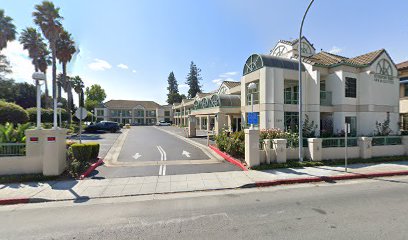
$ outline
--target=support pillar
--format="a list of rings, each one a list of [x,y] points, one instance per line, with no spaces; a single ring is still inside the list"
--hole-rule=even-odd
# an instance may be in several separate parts
[[[188,119],[188,136],[189,138],[194,137],[196,137],[196,117],[194,116],[189,116]]]
[[[368,159],[372,157],[372,138],[368,137],[362,137],[358,138],[358,145],[360,149],[360,157],[363,159]],[[406,144],[405,147],[405,153],[407,153],[407,146]],[[407,144],[408,144],[408,142],[406,143]],[[403,139],[404,141],[404,138]]]
[[[287,159],[286,147],[287,141],[286,139],[273,139],[273,147],[276,157],[276,162],[279,163],[285,163]]]
[[[408,136],[402,136],[402,144],[404,145],[405,151],[405,155],[408,155]]]
[[[227,123],[228,129],[231,133],[233,130],[232,126],[233,124],[233,116],[231,115],[227,115]]]
[[[259,166],[260,164],[260,160],[259,139],[259,131],[257,130],[249,129],[245,129],[245,162],[247,163],[248,167]]]
[[[215,129],[215,133],[217,134],[221,132],[224,127],[225,130],[226,126],[226,115],[221,113],[219,113],[216,115],[214,127]]]
[[[206,121],[207,127],[207,128],[208,133],[211,129],[210,128],[210,117],[211,116],[207,115],[207,123]]]

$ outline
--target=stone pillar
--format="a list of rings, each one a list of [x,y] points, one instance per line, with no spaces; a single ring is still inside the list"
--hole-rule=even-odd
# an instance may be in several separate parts
[[[34,130],[27,130],[25,131],[26,141],[26,157],[30,159],[31,160],[27,163],[33,167],[29,167],[35,170],[33,171],[37,173],[42,173],[43,171],[42,167],[43,163],[44,153],[44,149],[45,135],[44,137],[45,132],[42,130],[32,129]]]
[[[322,139],[320,138],[308,138],[308,149],[310,153],[311,160],[314,161],[321,161],[322,159]]]
[[[402,144],[404,145],[405,151],[405,155],[408,155],[408,136],[402,136]]]
[[[189,138],[194,137],[196,137],[196,120],[195,116],[189,116],[188,119],[188,136]]]
[[[271,139],[264,139],[264,150],[266,154],[265,162],[266,164],[270,164],[272,159],[272,151],[273,151],[272,147],[272,143]]]
[[[202,118],[200,115],[198,119],[199,121],[199,130],[202,130]]]
[[[65,170],[66,166],[66,141],[67,129],[59,129],[55,130],[42,130],[46,132],[45,137],[44,148],[43,171],[43,175],[48,176],[56,176],[61,174]]]
[[[363,159],[368,159],[372,157],[372,138],[368,137],[359,137],[358,140],[358,145],[360,149],[360,157]],[[406,151],[405,151],[407,154],[407,145],[405,147]]]
[[[259,130],[246,129],[244,130],[245,134],[245,162],[247,163],[248,167],[259,166],[260,164],[260,160],[259,139]]]
[[[227,115],[227,123],[228,129],[231,133],[233,131],[232,127],[233,123],[233,116],[231,115]]]
[[[207,123],[206,121],[207,127],[207,131],[208,131],[212,130],[210,128],[210,117],[211,116],[207,115]]]
[[[287,141],[286,139],[273,139],[273,149],[275,153],[276,157],[276,162],[279,163],[285,163],[287,159],[286,147]]]
[[[221,113],[219,113],[216,115],[214,127],[215,129],[215,133],[217,134],[221,132],[223,128],[226,128],[226,115]]]

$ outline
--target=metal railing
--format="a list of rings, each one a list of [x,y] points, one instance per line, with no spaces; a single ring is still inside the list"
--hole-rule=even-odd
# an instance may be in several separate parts
[[[372,146],[377,146],[394,145],[401,145],[402,143],[402,137],[400,136],[380,136],[378,137],[372,137]]]
[[[332,104],[332,92],[328,91],[321,91],[320,94],[320,105],[327,106],[331,106]]]
[[[11,156],[25,156],[26,152],[26,147],[25,143],[0,143],[0,157]]]
[[[322,138],[322,147],[325,148],[341,147],[345,147],[345,138],[343,137],[341,138]],[[350,147],[354,147],[358,145],[357,140],[359,138],[355,137],[348,137],[347,140],[347,146]]]
[[[288,91],[284,91],[284,104],[298,104],[298,93],[296,92]]]

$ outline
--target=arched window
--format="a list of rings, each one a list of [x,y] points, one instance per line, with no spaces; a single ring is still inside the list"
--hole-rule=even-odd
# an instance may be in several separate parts
[[[277,56],[282,56],[285,52],[286,54],[286,47],[284,46],[280,46],[276,48],[275,49],[272,54],[272,55]]]
[[[263,63],[261,56],[257,54],[252,54],[247,60],[244,67],[243,75],[245,75],[249,73],[253,72],[263,67],[264,66]]]
[[[393,74],[392,67],[389,61],[385,59],[383,59],[379,61],[376,68],[376,73],[383,75],[392,76]]]
[[[223,86],[219,89],[218,94],[226,94],[228,90],[229,89],[225,86]]]
[[[309,45],[305,43],[302,43],[302,54],[304,54],[308,55],[312,54],[312,51]]]

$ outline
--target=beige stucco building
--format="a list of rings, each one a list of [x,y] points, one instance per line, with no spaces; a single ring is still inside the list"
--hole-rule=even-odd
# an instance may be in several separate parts
[[[153,101],[120,100],[111,100],[97,107],[94,112],[96,117],[97,121],[114,121],[120,123],[126,124],[143,125],[153,125],[160,121],[172,122],[173,120],[172,105],[161,105]]]
[[[408,130],[408,61],[406,61],[401,63],[397,64],[398,71],[400,79],[400,115],[401,127],[404,131]]]
[[[304,114],[317,125],[317,133],[324,132],[331,134],[341,133],[347,120],[350,124],[352,135],[375,135],[377,124],[389,120],[392,133],[397,134],[399,130],[399,95],[398,72],[396,67],[386,50],[382,49],[351,58],[337,55],[322,51],[317,54],[315,47],[305,38],[302,38],[302,52],[303,58],[302,74]],[[236,83],[224,82],[217,91],[211,94],[184,100],[181,104],[173,106],[176,123],[187,125],[188,115],[199,127],[214,128],[217,132],[222,128],[236,130],[247,126],[247,113],[252,111],[251,100],[251,93],[254,97],[254,110],[259,116],[257,127],[261,129],[278,128],[287,130],[296,128],[298,123],[298,40],[290,41],[280,40],[268,54],[252,54],[245,62],[241,81]],[[248,88],[249,83],[256,83],[256,89],[249,93]],[[239,106],[234,102],[239,99]],[[235,127],[238,122],[241,127]]]

